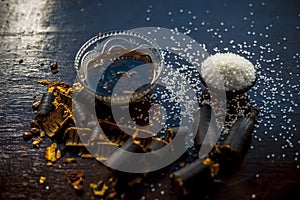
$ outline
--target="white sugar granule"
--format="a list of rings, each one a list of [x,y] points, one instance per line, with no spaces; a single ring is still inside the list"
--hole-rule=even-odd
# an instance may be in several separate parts
[[[226,91],[235,91],[242,90],[251,85],[255,81],[256,77],[256,71],[254,65],[248,60],[243,57],[233,53],[217,53],[211,56],[210,56],[202,62],[200,71],[203,79],[206,83],[220,89],[223,83]],[[220,75],[223,75],[224,79],[219,79]]]

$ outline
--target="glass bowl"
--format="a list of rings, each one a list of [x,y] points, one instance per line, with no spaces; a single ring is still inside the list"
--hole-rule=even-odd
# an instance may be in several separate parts
[[[106,104],[124,104],[130,102],[135,102],[139,100],[152,90],[161,73],[163,65],[163,59],[161,51],[158,45],[151,39],[140,33],[129,31],[114,31],[97,35],[86,42],[79,50],[76,56],[74,64],[77,75],[77,81],[90,92],[94,93],[96,98],[97,99]]]

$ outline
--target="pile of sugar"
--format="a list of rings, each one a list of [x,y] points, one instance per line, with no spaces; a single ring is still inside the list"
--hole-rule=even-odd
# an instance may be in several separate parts
[[[233,53],[217,53],[211,56],[210,56],[201,63],[201,68],[200,72],[203,79],[207,85],[210,85],[219,89],[223,88],[223,84],[226,91],[235,91],[242,90],[251,85],[255,81],[256,77],[256,71],[254,65],[250,61],[243,57]],[[219,75],[223,75],[224,79],[220,79]]]

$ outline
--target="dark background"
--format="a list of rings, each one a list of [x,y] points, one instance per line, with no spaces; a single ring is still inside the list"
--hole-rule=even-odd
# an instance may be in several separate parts
[[[259,80],[249,92],[252,104],[260,106],[262,110],[257,127],[253,135],[251,146],[240,168],[224,181],[221,187],[211,192],[206,198],[211,199],[299,199],[300,179],[300,164],[299,160],[300,146],[299,71],[300,51],[300,3],[296,1],[263,0],[259,1],[240,1],[236,0],[226,1],[182,1],[176,0],[154,1],[123,1],[69,0],[63,1],[47,0],[35,1],[1,0],[0,5],[1,45],[0,73],[0,199],[90,199],[89,183],[100,179],[105,172],[102,166],[94,160],[80,160],[79,164],[64,166],[61,160],[52,167],[46,167],[46,161],[44,157],[44,150],[51,142],[46,138],[39,149],[33,148],[30,142],[23,141],[22,132],[29,129],[29,121],[34,117],[30,105],[45,91],[45,87],[37,85],[38,79],[56,80],[59,76],[63,82],[72,83],[75,77],[73,62],[76,52],[84,42],[99,32],[154,26],[154,27],[177,28],[181,32],[186,32],[197,41],[205,44],[209,53],[224,52],[234,52],[246,57],[254,64],[259,64]],[[170,190],[168,178],[159,180],[153,180],[152,184],[145,184],[135,191],[136,200],[144,196],[148,199],[179,199]],[[73,169],[84,169],[86,173],[85,192],[80,198],[67,183],[64,173]],[[50,61],[57,61],[59,65],[59,73],[53,76],[49,68]],[[46,176],[47,180],[41,186],[38,182],[40,176]],[[22,59],[23,63],[18,62]]]

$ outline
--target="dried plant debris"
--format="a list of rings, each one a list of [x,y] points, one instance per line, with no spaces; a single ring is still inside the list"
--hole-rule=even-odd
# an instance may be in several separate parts
[[[293,113],[298,106],[298,102],[294,100],[295,94],[299,94],[299,83],[298,79],[294,79],[295,71],[286,72],[291,76],[290,80],[283,79],[282,76],[287,70],[285,70],[288,58],[279,51],[276,55],[272,54],[278,45],[282,47],[285,52],[289,47],[285,45],[290,38],[285,33],[280,40],[272,40],[268,33],[277,25],[271,24],[267,24],[261,34],[253,29],[256,22],[254,18],[242,32],[245,37],[243,41],[239,41],[233,38],[228,40],[225,36],[238,28],[236,25],[228,24],[222,20],[218,23],[207,20],[202,20],[197,27],[198,16],[190,11],[181,8],[176,11],[167,9],[166,13],[169,17],[170,22],[177,24],[176,13],[186,17],[184,21],[179,21],[183,26],[173,28],[187,35],[198,33],[204,31],[213,38],[207,47],[217,54],[231,51],[238,55],[245,56],[245,58],[256,62],[254,67],[257,71],[256,78],[256,85],[251,89],[250,93],[255,98],[249,101],[251,104],[260,106],[261,112],[257,127],[264,131],[257,133],[254,131],[253,139],[258,142],[263,142],[265,138],[273,140],[283,144],[278,146],[283,150],[282,158],[286,156],[286,152],[289,151],[297,146],[294,141],[297,132],[296,125],[289,113]],[[229,100],[228,105],[229,109],[226,123],[224,127],[224,134],[221,135],[219,146],[215,147],[209,156],[200,160],[196,159],[197,164],[183,162],[179,165],[179,169],[174,171],[172,179],[173,187],[176,193],[176,188],[184,193],[189,193],[193,189],[192,185],[193,181],[207,184],[211,179],[213,183],[218,180],[218,174],[223,173],[225,166],[231,166],[243,157],[248,146],[245,142],[251,133],[252,121],[243,117],[248,116],[250,103],[241,104],[241,100],[247,101],[248,95],[243,95]],[[64,135],[64,131],[60,125],[69,127],[69,121],[64,122],[64,119],[56,121],[55,115],[50,117],[57,126],[50,130],[47,123],[42,127],[30,127],[33,128],[38,128],[50,137],[65,135],[65,145],[71,148],[81,148],[88,143],[81,141],[77,134],[77,130],[68,131]],[[49,82],[49,92],[55,93],[56,100],[51,102],[51,104],[46,101],[36,101],[32,106],[34,114],[38,115],[40,103],[43,108],[39,110],[57,109],[60,99],[68,99],[69,95],[67,91],[67,87],[61,87],[64,83],[58,83]],[[228,74],[226,86],[227,90],[240,90],[251,84],[254,80],[254,73],[246,74],[246,81],[241,85],[233,84],[239,80],[234,80],[232,74]],[[99,196],[103,199],[110,194],[109,184],[109,180],[104,180],[90,185],[91,189],[95,196]],[[300,57],[299,52],[295,52],[288,56],[290,60],[294,61],[297,69],[299,69],[299,65],[298,61]],[[111,137],[110,139],[115,142],[114,145],[122,145],[129,137],[121,137],[117,138]],[[146,8],[147,14],[145,21],[148,22],[152,20],[152,15],[156,13],[152,11],[152,4]],[[266,3],[262,2],[260,5],[249,4],[250,15],[255,15],[253,9],[257,6],[265,7]],[[215,75],[209,71],[207,73],[203,72],[203,78],[214,81]],[[165,76],[163,82],[167,84],[176,81],[176,76]],[[23,139],[28,140],[35,136],[30,131],[23,133]],[[96,131],[92,138],[97,138],[90,144],[96,144],[101,137],[101,133]],[[280,124],[275,124],[271,121],[279,117],[275,113],[282,113],[282,119]],[[266,159],[272,160],[278,156],[266,151]],[[168,63],[162,74],[170,74],[170,66],[174,63]],[[200,149],[203,136],[200,130],[198,141],[196,142]],[[156,32],[160,35],[162,35],[159,29],[154,29],[153,32],[149,32],[149,37]],[[63,103],[62,111],[68,111],[69,107],[67,103]],[[103,91],[109,93],[109,85],[103,84]],[[166,144],[161,143],[149,145],[149,147],[160,147]],[[174,44],[174,48],[183,48],[180,41],[175,41],[179,44]],[[249,16],[240,16],[240,20],[245,21],[249,21]],[[153,97],[164,96],[163,92],[157,92]],[[44,117],[47,121],[50,115],[40,116],[42,122]],[[186,67],[177,59],[179,67]],[[120,72],[117,76],[126,75],[132,75]],[[52,64],[54,72],[58,67]],[[235,134],[242,129],[242,135]],[[296,151],[295,162],[298,157],[299,153]],[[211,10],[206,10],[204,14],[209,14]],[[254,72],[252,66],[245,67],[250,69]],[[283,98],[278,102],[278,95]],[[126,94],[132,91],[121,91]],[[196,190],[200,188],[196,183]],[[116,191],[112,190],[112,197]],[[274,132],[277,127],[280,131]],[[258,38],[263,36],[263,41]],[[225,75],[230,71],[225,70]],[[254,193],[251,198],[256,198]],[[141,199],[147,199],[144,195]],[[284,91],[279,89],[285,87]],[[105,160],[108,158],[97,158]],[[298,164],[296,170],[300,169]],[[222,62],[223,59],[216,60]],[[21,58],[20,63],[24,62]],[[205,177],[193,179],[196,177]],[[299,30],[298,24],[296,29]],[[237,66],[235,64],[230,67]],[[188,72],[192,72],[189,68]],[[196,79],[193,83],[197,83]],[[148,152],[152,150],[146,149]],[[71,116],[69,120],[72,121]]]
[[[227,173],[234,170],[241,160],[245,155],[249,147],[253,130],[256,123],[256,118],[260,110],[258,107],[255,107],[249,115],[238,119],[233,125],[229,132],[229,133],[223,144],[219,145],[215,145],[208,155],[203,158],[199,158],[190,164],[186,166],[181,168],[170,175],[174,191],[179,195],[184,196],[188,195],[196,191],[200,188],[205,190],[211,183],[219,181],[218,176],[223,173]]]
[[[84,188],[83,189],[83,185],[85,173],[83,170],[75,170],[73,171],[64,173],[66,174],[66,176],[67,180],[70,185],[78,192],[82,192]]]
[[[39,130],[40,127],[39,122],[38,124],[37,120],[33,119],[30,123],[31,128],[38,128]]]
[[[139,153],[147,153],[154,152],[159,149],[172,142],[175,135],[177,135],[178,127],[172,127],[162,131],[163,138],[155,134],[150,131],[142,130],[132,127],[117,124],[106,119],[92,119],[86,112],[85,106],[79,102],[75,102],[75,109],[79,112],[79,116],[82,121],[90,122],[87,127],[76,127],[72,107],[72,93],[86,92],[84,88],[77,82],[74,88],[60,81],[52,81],[40,80],[39,83],[48,86],[47,92],[43,95],[41,100],[33,103],[32,107],[36,118],[30,122],[30,131],[22,133],[24,140],[29,140],[34,137],[32,144],[37,147],[42,141],[42,137],[47,136],[52,140],[52,144],[45,148],[45,158],[47,162],[47,166],[52,166],[58,159],[62,157],[62,153],[58,147],[58,140],[64,144],[60,144],[69,149],[77,149],[79,158],[91,159],[95,159],[99,161],[109,161],[120,165],[128,159],[122,154],[115,156],[106,155],[104,151],[110,148],[121,147],[129,151]],[[202,159],[195,160],[194,163],[188,164],[184,161],[178,164],[179,169],[171,174],[172,186],[180,195],[188,194],[194,190],[191,183],[197,181],[208,183],[213,182],[217,182],[219,174],[223,171],[241,160],[247,149],[246,142],[252,133],[259,109],[255,109],[249,116],[246,111],[250,104],[245,104],[245,109],[241,107],[240,111],[235,111],[227,118],[232,120],[228,130],[234,127],[223,144],[216,145],[208,156]],[[102,179],[97,183],[90,183],[90,187],[93,195],[105,199],[123,199],[126,195],[126,188],[132,188],[142,183],[145,177],[138,174],[129,176],[117,171],[113,171],[112,175],[107,178]],[[75,170],[65,173],[68,183],[73,187],[77,194],[82,194],[84,178],[85,174],[83,170]],[[199,149],[202,145],[202,141],[205,136],[206,131],[198,130],[195,142],[194,154],[197,154]],[[76,164],[78,158],[68,157],[63,159],[64,166],[70,163]],[[86,147],[96,145],[106,149],[99,148],[92,154],[86,150]],[[188,127],[181,127],[184,131],[184,136],[188,135],[190,131]],[[202,112],[210,111],[203,101]],[[41,185],[46,179],[41,176],[40,181]],[[148,138],[140,138],[139,135],[148,135]],[[132,133],[131,136],[127,135],[122,130]],[[229,102],[235,103],[236,99],[232,98]],[[210,115],[207,115],[207,124],[210,120]],[[236,132],[240,132],[239,136],[235,136]],[[102,129],[99,129],[99,124]],[[192,172],[193,176],[189,175]]]
[[[78,162],[75,158],[71,157],[67,158],[64,158],[63,160],[65,164],[74,163],[78,163]]]
[[[35,136],[36,136],[40,134],[40,129],[38,128],[31,128],[30,131],[34,137]]]
[[[42,141],[42,138],[39,137],[35,138],[32,142],[32,143],[35,147],[39,147],[39,145]]]
[[[91,182],[90,187],[92,191],[94,196],[101,197],[107,200],[112,199],[114,199],[117,195],[117,191],[114,189],[116,184],[116,179],[112,178],[110,178],[106,184],[103,180],[101,180],[97,183],[92,183]]]
[[[61,151],[57,148],[57,144],[56,143],[52,143],[50,146],[46,147],[45,157],[47,161],[53,163],[61,157]]]
[[[24,140],[28,140],[32,138],[33,136],[34,135],[30,132],[26,131],[24,132],[23,133],[23,138]]]
[[[58,63],[55,61],[51,63],[50,66],[51,71],[53,74],[57,74],[58,72]]]
[[[45,176],[41,176],[39,179],[39,183],[42,184],[46,181],[46,177]]]

